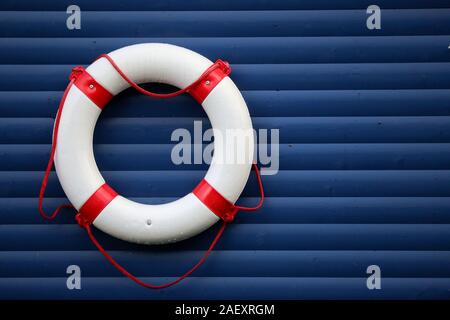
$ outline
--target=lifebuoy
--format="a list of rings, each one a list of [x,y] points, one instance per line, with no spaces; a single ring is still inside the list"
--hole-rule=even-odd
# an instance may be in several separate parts
[[[228,65],[220,61],[214,63],[196,52],[173,45],[152,43],[128,46],[112,52],[100,58],[79,74],[66,94],[59,116],[58,143],[55,153],[55,163],[57,175],[67,197],[80,214],[84,223],[93,223],[96,227],[113,236],[131,242],[146,244],[161,244],[179,241],[195,235],[208,228],[221,218],[231,220],[238,208],[234,206],[247,182],[251,168],[252,162],[237,162],[232,163],[216,160],[225,158],[225,154],[230,146],[238,154],[244,155],[244,159],[252,159],[254,147],[253,135],[249,136],[248,143],[225,142],[215,141],[213,159],[206,175],[194,191],[175,201],[159,205],[148,205],[135,202],[119,195],[107,185],[96,164],[93,151],[93,136],[95,125],[103,107],[116,95],[134,83],[159,82],[182,88],[190,87],[188,91],[204,108],[214,130],[224,132],[231,129],[253,131],[252,122],[246,104],[240,92],[228,75]]]

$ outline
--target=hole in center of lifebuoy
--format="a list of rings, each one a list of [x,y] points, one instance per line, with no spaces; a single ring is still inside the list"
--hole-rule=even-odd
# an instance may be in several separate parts
[[[195,154],[198,150],[201,155],[207,146],[211,144],[213,139],[203,139],[204,134],[211,126],[204,110],[188,93],[169,99],[155,99],[139,93],[132,87],[115,96],[103,109],[96,125],[94,135],[94,154],[97,165],[108,184],[121,195],[138,203],[156,205],[170,202],[184,196],[192,191],[207,171],[209,165]],[[148,90],[156,92],[173,92],[180,89],[175,87],[167,85],[149,83],[140,85]],[[141,222],[147,227],[147,218]],[[177,162],[181,158],[183,162]]]
[[[152,220],[151,219],[147,219],[146,224],[147,226],[151,226],[152,224]]]

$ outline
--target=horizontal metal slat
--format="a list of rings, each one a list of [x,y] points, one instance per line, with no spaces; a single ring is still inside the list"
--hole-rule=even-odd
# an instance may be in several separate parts
[[[240,213],[235,219],[235,223],[283,224],[300,224],[304,223],[311,224],[369,224],[373,223],[384,224],[395,224],[399,223],[410,224],[450,224],[450,197],[444,197],[273,197],[266,197],[263,207],[255,214]],[[47,224],[37,212],[38,198],[0,198],[0,206],[2,210],[0,217],[0,224],[18,225],[23,224]],[[44,209],[51,213],[58,205],[69,202],[64,198],[50,198],[46,197],[44,201]],[[153,204],[166,203],[177,199],[172,197],[160,198],[139,198],[133,197],[129,199],[142,203]],[[74,217],[76,213],[72,210],[68,209],[58,216],[57,223],[76,224]],[[242,205],[251,206],[258,202],[257,198],[240,197],[238,203]]]
[[[274,147],[269,145],[259,144],[258,160],[264,168],[272,165],[283,170],[425,170],[450,170],[450,143],[433,143],[379,144],[375,143],[361,144],[341,144],[284,144],[278,145],[279,158],[275,160]],[[209,166],[205,163],[195,165],[193,156],[189,157],[189,163],[181,164],[175,164],[171,157],[173,149],[177,142],[170,144],[104,144],[94,145],[94,150],[96,162],[100,169],[109,171],[122,170],[136,171],[143,170],[205,170]],[[48,161],[50,150],[50,145],[34,144],[22,144],[16,145],[0,144],[0,171],[38,171],[44,169]],[[271,162],[264,158],[267,154],[272,155]],[[195,145],[191,145],[191,151]]]
[[[122,277],[108,278],[86,278],[82,280],[82,290],[68,290],[66,285],[67,277],[55,278],[38,278],[8,278],[0,279],[0,299],[50,299],[54,300],[65,299],[97,299],[101,297],[105,299],[142,299],[165,300],[169,297],[173,299],[218,299],[227,300],[270,299],[411,299],[448,299],[450,295],[448,289],[450,285],[450,278],[383,278],[382,283],[383,290],[369,290],[366,285],[367,277],[357,278],[279,278],[275,277],[253,278],[238,277],[218,278],[200,278],[190,277],[177,286],[163,290],[149,290],[130,282],[130,280]],[[175,278],[143,278],[142,280],[154,283],[163,283]],[[277,293],[275,298],[273,292]]]
[[[355,64],[278,64],[250,65],[246,64],[232,65],[233,71],[231,77],[236,83],[240,90],[363,90],[368,89],[372,90],[395,89],[450,89],[450,63],[387,63],[373,64],[367,63]],[[67,80],[73,66],[65,65],[0,65],[0,91],[45,91],[64,90],[67,85]]]
[[[409,9],[401,10],[383,9],[383,27],[378,30],[369,30],[366,25],[368,14],[363,10],[312,10],[306,11],[296,10],[284,11],[280,10],[266,11],[210,11],[206,12],[194,11],[160,11],[156,12],[148,11],[129,11],[125,14],[113,11],[103,12],[83,11],[83,27],[75,32],[66,28],[66,20],[68,16],[65,11],[54,12],[50,11],[6,11],[0,12],[0,37],[193,37],[223,37],[238,36],[243,37],[274,36],[347,36],[380,35],[450,35],[450,27],[448,20],[450,9]]]
[[[227,227],[226,232],[216,246],[217,250],[361,250],[450,251],[450,225],[446,224],[272,224],[232,224]],[[84,230],[77,225],[65,225],[49,224],[47,225],[0,225],[0,251],[28,251],[91,250],[95,248]],[[218,228],[212,228],[198,236],[172,245],[152,246],[152,250],[165,252],[183,250],[205,250],[212,239]],[[148,246],[131,244],[111,237],[98,231],[95,233],[100,242],[110,250],[149,250]]]
[[[288,10],[311,9],[364,9],[373,4],[373,2],[368,0],[341,0],[337,2],[326,0],[305,0],[301,1],[291,0],[277,1],[243,0],[231,0],[220,2],[205,0],[197,0],[187,2],[183,0],[174,0],[170,1],[158,0],[149,1],[129,0],[125,2],[118,0],[96,0],[95,2],[87,0],[77,0],[77,5],[85,10],[98,11],[120,11],[143,10],[157,11],[161,10],[186,11],[225,10]],[[74,2],[70,0],[61,0],[57,2],[50,0],[32,0],[17,2],[13,0],[3,0],[0,4],[0,10],[30,10],[65,11],[67,7]],[[446,8],[450,7],[449,3],[444,0],[428,0],[425,2],[421,0],[378,0],[377,5],[383,8]]]
[[[38,38],[0,38],[0,60],[2,64],[88,64],[95,60],[100,54],[109,52],[121,47],[138,43],[155,42],[170,43],[188,48],[212,59],[220,58],[234,64],[266,64],[278,63],[282,64],[307,63],[362,63],[375,62],[382,63],[403,62],[449,62],[450,58],[447,47],[450,42],[450,35],[439,36],[389,36],[367,37],[362,36],[346,37],[265,37],[201,38]]]
[[[265,193],[274,197],[356,197],[360,196],[375,197],[411,197],[415,196],[434,197],[450,197],[450,170],[400,170],[345,170],[341,171],[331,170],[319,171],[311,170],[305,171],[283,170],[274,175],[264,177]],[[203,177],[204,171],[103,171],[103,175],[106,181],[121,194],[128,197],[178,197],[183,196],[191,191]],[[0,197],[37,197],[44,172],[2,171],[0,175]],[[46,193],[48,197],[62,197],[64,194],[57,180],[56,173],[51,173]],[[259,193],[255,176],[252,174],[243,193],[244,197],[258,197]]]
[[[367,267],[374,264],[378,265],[382,271],[382,278],[441,278],[450,277],[450,252],[446,251],[293,251],[286,250],[276,251],[263,251],[229,250],[225,251],[213,251],[204,266],[195,273],[195,277],[365,277]],[[81,268],[83,277],[113,277],[118,275],[117,270],[108,264],[98,251],[21,251],[13,252],[2,251],[0,255],[0,280],[2,276],[27,278],[38,277],[65,277],[67,266],[75,264]],[[109,253],[135,275],[151,277],[167,277],[176,276],[183,273],[187,267],[194,264],[203,255],[204,251],[154,252],[150,247],[148,251],[113,251]]]
[[[271,91],[259,90],[242,92],[252,117],[285,117],[331,116],[450,116],[450,90],[438,89],[422,89],[420,90],[295,90]],[[114,98],[102,113],[102,117],[204,117],[205,113],[190,96],[185,95],[172,99],[151,99],[136,92],[131,88]],[[25,118],[42,117],[54,117],[62,94],[60,91],[0,91],[0,117],[21,117]]]
[[[450,142],[450,117],[446,116],[436,117],[428,117],[289,117],[253,118],[253,126],[256,130],[263,129],[279,129],[279,142],[284,144],[291,143],[446,143]],[[96,128],[94,138],[94,143],[109,144],[173,144],[171,137],[175,129],[183,129],[190,133],[191,141],[194,141],[194,121],[203,121],[201,125],[203,130],[209,129],[209,120],[202,118],[110,118],[100,120]],[[50,118],[0,118],[0,144],[48,144],[51,140],[54,120]]]

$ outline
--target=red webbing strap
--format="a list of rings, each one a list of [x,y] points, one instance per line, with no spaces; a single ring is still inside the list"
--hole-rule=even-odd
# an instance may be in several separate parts
[[[238,210],[234,206],[234,204],[230,202],[224,197],[204,179],[193,189],[193,194],[215,214],[220,218],[225,221],[229,222],[233,220]]]
[[[104,184],[90,197],[82,207],[76,217],[77,221],[81,227],[85,228],[91,241],[110,263],[114,266],[124,275],[143,287],[154,289],[160,289],[169,287],[178,283],[193,273],[206,259],[214,248],[224,231],[228,222],[224,219],[222,225],[205,253],[199,261],[190,269],[178,278],[165,284],[157,285],[146,283],[131,274],[111,257],[96,239],[91,230],[91,224],[95,218],[117,194],[108,186]],[[189,92],[198,101],[205,98],[220,81],[225,76],[230,73],[230,69],[227,63],[219,60],[209,68],[193,83],[187,87],[176,92],[165,94],[159,94],[150,92],[140,87],[125,75],[109,56],[101,55],[108,59],[121,76],[137,90],[146,95],[159,98],[167,98],[179,95],[185,92]],[[69,204],[60,205],[51,215],[47,215],[43,209],[43,201],[48,180],[53,165],[57,141],[60,120],[67,94],[78,78],[83,77],[83,81],[78,84],[83,88],[93,89],[90,85],[95,85],[98,90],[99,83],[88,82],[94,78],[85,75],[86,71],[82,67],[77,67],[72,70],[69,85],[65,90],[59,105],[55,121],[54,132],[49,160],[45,172],[40,189],[38,207],[40,213],[43,218],[47,220],[54,220],[62,208],[74,208]],[[82,90],[92,101],[102,109],[108,96],[105,92],[89,94]],[[262,183],[257,166],[254,164],[259,184],[261,195],[260,203],[256,207],[252,208],[233,206],[235,210],[233,217],[237,212],[237,210],[255,210],[259,208],[264,200],[264,195]],[[200,81],[205,81],[206,89],[200,85]],[[211,78],[206,79],[204,78],[212,74]],[[220,68],[221,72],[213,72]]]
[[[254,207],[244,207],[235,205],[229,201],[224,197],[212,186],[204,179],[199,183],[193,191],[193,194],[215,214],[224,221],[229,222],[233,221],[235,216],[239,210],[248,211],[254,211],[260,208],[264,201],[264,191],[261,178],[260,173],[256,164],[254,162],[253,166],[258,180],[258,184],[260,193],[260,200],[258,204]]]
[[[202,81],[197,81],[192,84],[186,91],[201,105],[209,94],[222,80],[224,78],[230,74],[231,70],[230,66],[225,62],[219,59],[215,63],[213,66],[216,66],[216,68],[211,68],[206,71],[202,77]]]
[[[147,90],[141,87],[128,77],[120,68],[110,56],[106,54],[102,54],[99,58],[106,58],[123,79],[127,82],[134,88],[142,94],[156,98],[171,98],[188,92],[195,100],[201,104],[203,101],[222,79],[231,73],[231,69],[228,63],[219,59],[205,71],[202,74],[198,79],[186,87],[171,93],[155,93]]]
[[[106,104],[113,98],[113,95],[99,83],[85,70],[81,67],[77,67],[72,71],[77,73],[76,80],[73,84],[88,97],[94,104],[102,110]]]
[[[110,202],[119,194],[108,185],[105,183],[97,189],[82,206],[79,211],[76,217],[77,222],[82,226],[91,225],[97,217]]]

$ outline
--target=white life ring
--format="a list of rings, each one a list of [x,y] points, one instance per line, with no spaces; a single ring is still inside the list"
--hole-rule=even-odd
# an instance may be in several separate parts
[[[129,83],[125,81],[107,59],[101,57],[85,69],[90,77],[84,78],[83,83],[73,85],[67,93],[60,119],[55,160],[56,171],[63,190],[74,207],[79,211],[96,194],[97,200],[102,199],[102,193],[115,192],[108,189],[95,161],[93,150],[93,138],[94,128],[103,106],[108,100],[93,101],[86,93],[102,89],[114,96],[129,87]],[[218,221],[219,217],[192,192],[177,200],[166,204],[156,205],[148,205],[135,202],[119,195],[113,197],[93,220],[93,224],[101,230],[113,236],[126,241],[144,244],[161,244],[179,241],[198,234]],[[188,86],[201,76],[213,63],[199,54],[184,48],[167,44],[148,43],[129,46],[114,51],[108,54],[128,77],[136,83],[156,82],[169,84],[181,88]],[[251,119],[245,102],[237,87],[229,77],[223,77],[201,102],[214,130],[224,132],[228,129],[253,130]],[[216,160],[223,159],[232,142],[227,140],[225,144],[215,141],[213,158],[204,180],[233,205],[238,199],[248,179],[252,162],[230,163]],[[243,154],[245,159],[253,159],[254,140],[252,135],[248,143],[237,143],[231,146],[238,154]],[[84,85],[84,91],[80,89]]]

